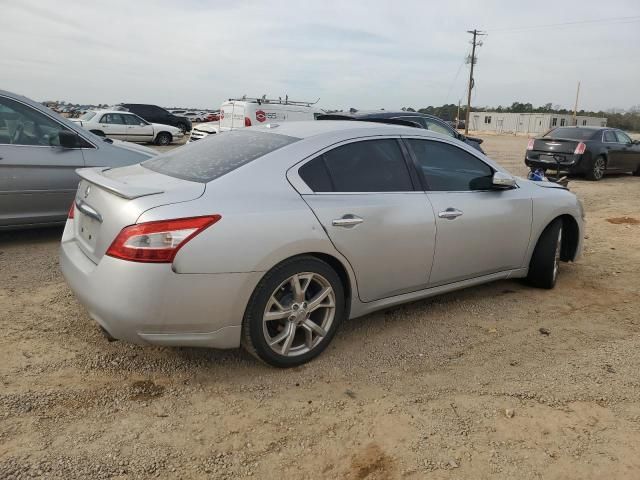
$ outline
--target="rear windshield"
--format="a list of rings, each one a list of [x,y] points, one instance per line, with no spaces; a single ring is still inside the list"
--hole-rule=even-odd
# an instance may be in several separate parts
[[[583,140],[587,140],[592,138],[597,131],[590,129],[585,129],[573,127],[564,127],[566,128],[559,127],[561,128],[556,128],[547,133],[544,137],[551,138],[566,139]]]
[[[92,111],[88,111],[79,117],[80,120],[87,121],[91,120],[96,114],[97,113]]]
[[[235,169],[271,152],[297,141],[299,138],[276,134],[246,130],[234,130],[213,135],[201,140],[186,145],[141,163],[144,167],[156,172],[190,181],[206,183],[218,178]]]

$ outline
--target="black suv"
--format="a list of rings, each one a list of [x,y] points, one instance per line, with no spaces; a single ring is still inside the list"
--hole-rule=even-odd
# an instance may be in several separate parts
[[[163,124],[173,126],[181,129],[184,134],[192,130],[192,122],[186,117],[175,115],[160,107],[155,105],[127,103],[121,103],[119,106],[141,117],[149,122]]]
[[[400,112],[386,111],[358,111],[354,113],[334,113],[321,115],[316,118],[319,120],[348,120],[371,121],[382,123],[394,123],[417,127],[426,129],[453,137],[464,142],[483,153],[485,153],[479,145],[484,141],[479,138],[469,137],[462,134],[455,130],[451,125],[437,117],[431,115],[414,112],[398,111]]]

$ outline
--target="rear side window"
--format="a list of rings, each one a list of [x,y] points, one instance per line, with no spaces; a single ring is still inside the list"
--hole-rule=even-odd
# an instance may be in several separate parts
[[[405,161],[397,141],[393,139],[381,139],[356,142],[338,147],[305,164],[299,171],[301,178],[316,192],[387,192],[412,191],[413,187]]]
[[[616,137],[613,131],[609,130],[608,130],[604,132],[604,142],[611,143],[616,143],[617,141]]]
[[[484,162],[467,152],[455,146],[442,142],[412,139],[408,141],[416,157],[419,166],[431,191],[464,191],[487,190],[491,188],[492,184],[493,169]]]
[[[258,158],[299,140],[298,138],[278,134],[240,130],[236,130],[214,135],[210,135],[204,140],[191,143],[144,162],[140,165],[153,171],[185,180],[206,183],[220,177],[233,170]]]

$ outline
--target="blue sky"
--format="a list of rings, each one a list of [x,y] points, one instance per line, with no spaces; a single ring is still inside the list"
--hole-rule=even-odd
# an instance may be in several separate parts
[[[250,1],[82,0],[0,0],[0,87],[38,100],[63,99],[78,102],[146,102],[169,106],[217,107],[226,98],[244,95],[288,96],[298,99],[319,99],[323,108],[401,108],[462,102],[469,72],[464,60],[470,49],[468,29],[477,28],[489,31],[478,51],[474,105],[507,105],[515,101],[528,101],[537,105],[549,102],[572,108],[578,80],[582,81],[580,106],[587,109],[625,108],[640,103],[640,4],[637,0],[597,1],[457,1],[397,0]],[[545,25],[594,20],[600,21],[551,27]]]

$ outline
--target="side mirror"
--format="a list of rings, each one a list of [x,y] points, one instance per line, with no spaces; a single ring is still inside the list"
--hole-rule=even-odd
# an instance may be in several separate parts
[[[510,175],[498,171],[493,174],[492,183],[493,187],[497,189],[507,189],[516,187],[516,182],[515,178]]]
[[[58,132],[58,137],[60,146],[64,148],[77,148],[80,143],[78,135],[74,131],[62,130]]]

